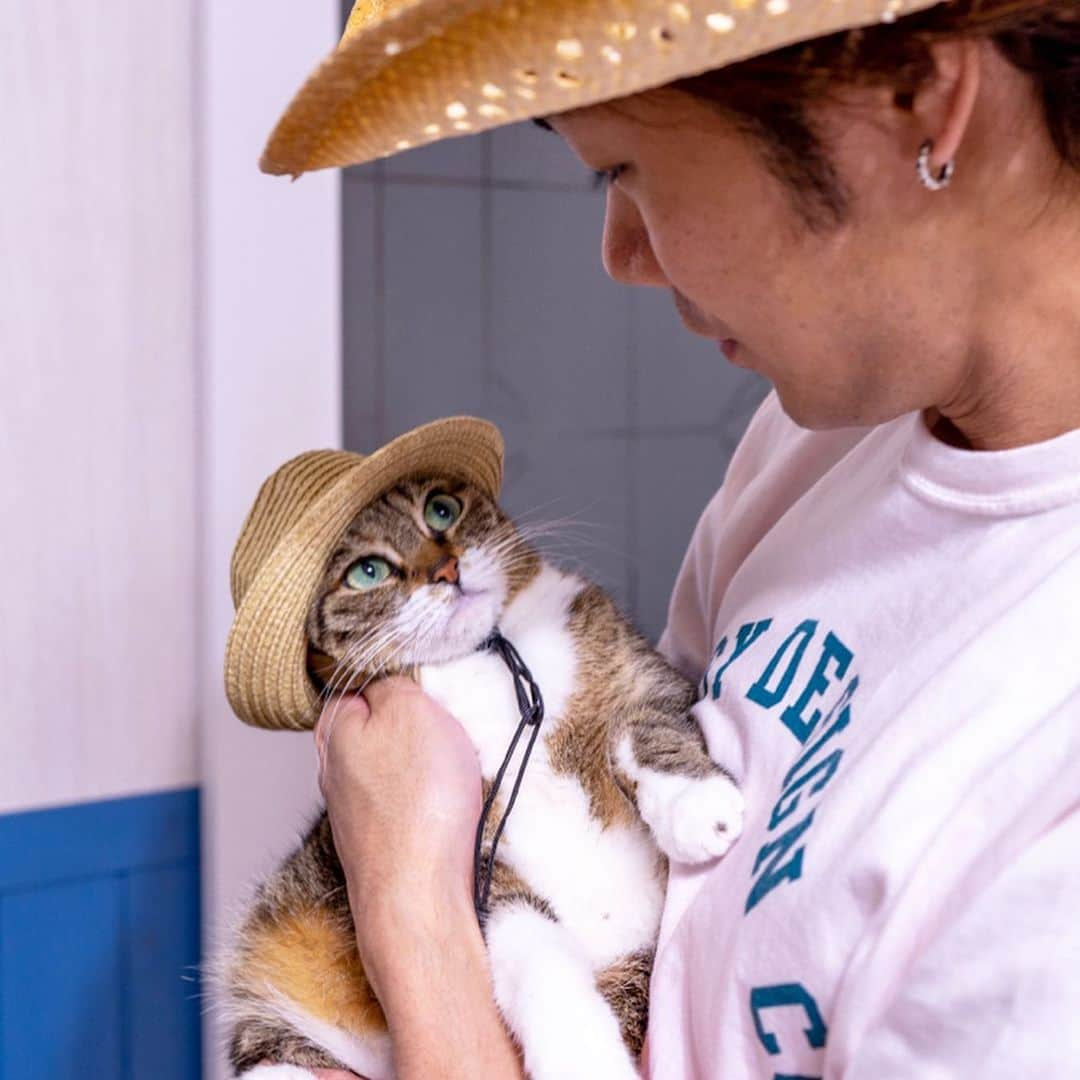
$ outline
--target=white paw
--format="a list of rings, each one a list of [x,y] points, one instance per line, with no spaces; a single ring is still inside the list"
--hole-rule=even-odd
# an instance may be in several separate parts
[[[742,794],[735,784],[721,774],[701,779],[684,780],[680,790],[669,792],[671,797],[651,807],[647,820],[661,849],[673,860],[693,864],[699,863],[724,855],[739,836],[743,827],[744,803]]]
[[[494,911],[488,922],[486,931],[496,1002],[523,1049],[526,1074],[534,1080],[641,1080],[622,1039],[615,1015],[596,989],[595,975],[582,945],[565,927],[526,907],[508,907]]]
[[[240,1080],[315,1080],[314,1074],[305,1068],[287,1064],[261,1064],[242,1074]]]
[[[546,1046],[534,1049],[532,1053],[526,1052],[526,1070],[532,1080],[641,1080],[641,1075],[621,1041],[616,1028],[614,1039],[597,1036],[589,1032],[570,1028],[567,1032],[568,1047],[556,1048]]]

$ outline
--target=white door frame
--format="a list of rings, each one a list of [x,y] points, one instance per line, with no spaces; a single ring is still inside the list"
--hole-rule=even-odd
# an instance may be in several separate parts
[[[198,183],[196,272],[201,432],[201,743],[204,954],[209,958],[255,876],[292,845],[317,803],[312,737],[247,730],[228,710],[223,691],[223,650],[232,615],[228,570],[233,543],[262,479],[280,463],[306,448],[341,445],[340,175],[335,171],[305,176],[296,183],[260,174],[256,159],[278,114],[323,54],[331,49],[340,29],[339,0],[268,0],[222,3],[197,3],[197,64]],[[205,1080],[227,1077],[215,1013],[205,1010]]]

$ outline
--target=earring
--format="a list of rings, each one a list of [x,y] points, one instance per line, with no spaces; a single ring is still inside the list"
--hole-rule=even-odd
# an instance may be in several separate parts
[[[949,184],[955,170],[955,161],[950,159],[941,169],[936,177],[930,173],[929,160],[933,147],[933,140],[927,139],[921,144],[916,163],[916,171],[920,181],[926,188],[932,191],[940,190]]]

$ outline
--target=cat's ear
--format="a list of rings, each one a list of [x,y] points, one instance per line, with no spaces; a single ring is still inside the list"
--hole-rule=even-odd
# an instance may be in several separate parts
[[[332,680],[337,670],[338,662],[333,658],[314,647],[309,645],[307,655],[307,668],[311,676],[321,688],[325,688]]]

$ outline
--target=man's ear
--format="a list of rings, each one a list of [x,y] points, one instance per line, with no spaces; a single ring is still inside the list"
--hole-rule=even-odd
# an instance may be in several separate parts
[[[978,94],[981,73],[983,42],[971,39],[955,39],[936,43],[929,47],[937,73],[916,93],[913,110],[925,127],[925,137],[932,140],[933,146],[929,164],[934,172],[956,157],[970,122]]]

